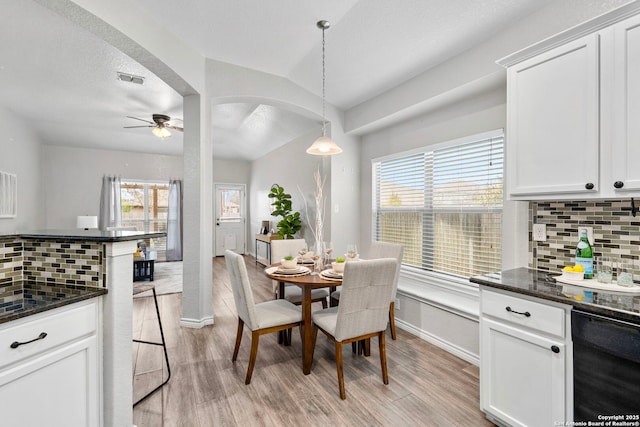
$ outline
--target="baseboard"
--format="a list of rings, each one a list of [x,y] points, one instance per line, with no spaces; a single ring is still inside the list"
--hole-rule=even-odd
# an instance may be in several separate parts
[[[396,317],[395,321],[396,327],[404,330],[460,358],[479,367],[479,355],[472,353],[467,350],[442,339],[441,338],[426,331],[419,329],[412,325]]]
[[[181,318],[180,322],[180,326],[185,327],[198,329],[206,326],[214,324],[214,320],[213,316],[212,316],[201,319],[195,319]]]

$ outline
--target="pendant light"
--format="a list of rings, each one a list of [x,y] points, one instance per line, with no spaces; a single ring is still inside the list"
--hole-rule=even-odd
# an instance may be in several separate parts
[[[331,155],[341,153],[343,150],[330,138],[326,136],[325,104],[325,83],[326,79],[325,70],[325,30],[330,28],[330,24],[327,20],[322,20],[317,22],[316,26],[322,30],[322,136],[317,139],[306,151],[308,154],[317,155]]]

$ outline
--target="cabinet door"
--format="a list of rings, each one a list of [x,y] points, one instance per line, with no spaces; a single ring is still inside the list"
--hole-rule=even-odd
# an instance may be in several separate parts
[[[557,195],[597,193],[599,184],[599,164],[598,160],[599,140],[599,68],[598,63],[599,35],[593,34],[556,48],[513,66],[508,71],[507,177],[508,192],[513,197],[532,195]]]
[[[481,409],[487,413],[510,425],[517,426],[545,426],[564,425],[565,419],[565,345],[505,324],[483,318],[481,329]],[[553,346],[557,347],[557,353],[552,350]]]
[[[11,426],[38,427],[42,426],[55,427],[83,427],[100,425],[99,400],[98,391],[100,387],[97,363],[97,350],[96,337],[92,336],[63,347],[49,351],[35,358],[0,372],[0,401],[6,410],[2,411],[2,425]]]
[[[614,25],[614,59],[615,69],[613,109],[610,115],[614,121],[612,149],[612,177],[611,182],[603,182],[603,185],[609,186],[620,196],[625,196],[624,192],[640,190],[640,29],[640,16],[636,16]]]

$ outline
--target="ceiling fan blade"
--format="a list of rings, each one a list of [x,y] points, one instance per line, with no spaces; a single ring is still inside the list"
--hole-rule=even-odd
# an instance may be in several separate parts
[[[165,125],[165,127],[178,131],[183,132],[183,128],[181,127],[170,125]]]
[[[149,126],[144,125],[140,126],[125,126],[122,128],[152,128],[157,126],[153,125],[155,126]]]
[[[145,122],[155,126],[156,124],[154,122],[147,120],[131,116],[127,116],[125,117],[129,118]]]

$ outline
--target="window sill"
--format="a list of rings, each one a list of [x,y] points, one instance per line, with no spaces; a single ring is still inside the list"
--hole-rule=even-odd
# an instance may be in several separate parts
[[[466,280],[424,271],[403,266],[400,275],[398,287],[398,293],[405,296],[474,321],[479,321],[479,290],[477,285]]]

